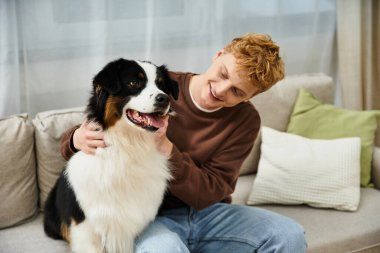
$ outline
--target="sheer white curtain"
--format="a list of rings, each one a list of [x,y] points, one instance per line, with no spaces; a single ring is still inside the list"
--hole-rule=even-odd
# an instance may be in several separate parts
[[[334,39],[336,16],[334,0],[272,0],[268,1],[252,0],[187,0],[123,0],[64,0],[0,0],[0,116],[24,112],[33,115],[39,111],[85,105],[87,99],[92,78],[108,61],[121,57],[151,61],[156,64],[167,64],[170,70],[200,72],[205,71],[209,65],[214,54],[233,38],[248,32],[268,33],[281,45],[281,52],[286,64],[287,74],[298,74],[310,72],[323,72],[330,75],[335,75]]]
[[[19,50],[17,30],[16,6],[15,2],[7,1],[0,1],[0,117],[9,114],[18,113],[22,111],[21,100],[21,79],[19,74],[20,72]]]

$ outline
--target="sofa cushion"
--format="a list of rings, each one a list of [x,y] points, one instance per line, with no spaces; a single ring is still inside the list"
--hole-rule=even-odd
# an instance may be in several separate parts
[[[306,204],[314,207],[325,208],[334,208],[340,210],[355,211],[358,207],[360,196],[360,138],[356,137],[330,140],[324,140],[310,139],[299,136],[278,131],[267,127],[262,127],[262,139],[261,156],[257,175],[253,185],[251,193],[247,203],[252,205],[263,204]]]
[[[9,228],[4,230],[0,230],[0,252],[9,253],[71,253],[70,249],[68,245],[65,241],[52,239],[46,236],[43,229],[43,216],[41,213],[37,218],[27,223],[20,226]]]
[[[354,111],[336,107],[330,104],[326,104],[315,98],[308,90],[301,88],[287,129],[287,132],[297,134],[305,137],[319,139],[330,139],[348,137],[361,137],[361,186],[368,186],[370,183],[371,169],[371,164],[375,134],[378,124],[378,119],[380,115],[380,111]]]
[[[345,212],[328,209],[311,208],[306,206],[261,205],[260,208],[264,208],[284,215],[294,219],[302,225],[305,230],[305,234],[308,244],[308,253],[325,253],[348,252],[359,252],[360,249],[373,247],[379,249],[376,245],[379,246],[380,240],[380,215],[377,214],[380,209],[380,191],[373,188],[360,188],[361,200],[357,212]],[[244,204],[247,200],[254,181],[255,175],[247,175],[239,177],[234,194],[232,196],[232,204]],[[369,251],[372,252],[380,252],[378,251]]]
[[[60,140],[63,133],[70,128],[81,123],[84,119],[84,107],[82,107],[68,109],[48,111],[37,114],[33,121],[35,128],[35,136],[38,180],[40,193],[40,207],[43,208],[48,195],[51,189],[54,185],[61,172],[64,167],[66,162],[60,154]]]
[[[34,143],[34,129],[26,114],[22,114],[0,119],[1,150],[0,155],[1,166],[0,173],[0,197],[1,201],[0,208],[0,228],[3,228],[21,223],[36,213],[38,200],[36,174]]]
[[[334,99],[334,90],[335,86],[331,77],[321,74],[306,74],[302,75],[296,75],[288,76],[284,79],[280,81],[269,90],[254,97],[251,100],[261,116],[262,125],[281,131],[285,131],[297,97],[299,88],[304,87],[313,92],[318,98],[327,103],[333,103]],[[256,172],[260,154],[260,150],[261,140],[259,135],[252,150],[241,166],[240,173],[242,175],[248,174]]]

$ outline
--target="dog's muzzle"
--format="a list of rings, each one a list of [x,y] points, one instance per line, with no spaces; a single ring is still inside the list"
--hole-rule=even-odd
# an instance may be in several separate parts
[[[154,105],[155,110],[151,113],[147,113],[138,111],[133,109],[127,109],[126,114],[127,118],[133,123],[138,126],[144,129],[151,131],[155,131],[164,126],[166,117],[170,111],[169,107],[170,105],[170,99],[168,95],[161,93],[156,95]]]

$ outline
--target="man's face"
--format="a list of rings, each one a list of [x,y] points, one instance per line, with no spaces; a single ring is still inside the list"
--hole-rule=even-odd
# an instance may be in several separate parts
[[[255,95],[259,93],[258,88],[245,78],[241,77],[237,71],[236,59],[232,53],[225,53],[219,52],[214,58],[211,65],[204,75],[205,79],[202,88],[200,100],[200,106],[206,109],[211,110],[223,107],[232,107],[244,101],[248,100]]]

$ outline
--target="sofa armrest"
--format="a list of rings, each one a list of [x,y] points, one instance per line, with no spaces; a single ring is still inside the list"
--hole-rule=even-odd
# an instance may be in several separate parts
[[[373,163],[372,176],[372,180],[376,188],[380,190],[380,147],[376,147],[375,145],[373,152]]]

